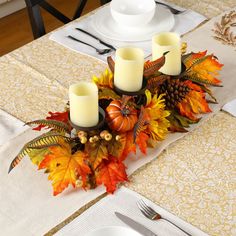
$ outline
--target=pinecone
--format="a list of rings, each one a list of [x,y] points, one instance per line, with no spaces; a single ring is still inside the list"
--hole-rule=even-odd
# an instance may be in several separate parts
[[[178,103],[182,101],[190,90],[191,89],[178,79],[168,79],[161,85],[160,89],[160,93],[165,93],[165,95],[164,97],[166,101],[166,104],[167,108],[172,109],[174,109]]]

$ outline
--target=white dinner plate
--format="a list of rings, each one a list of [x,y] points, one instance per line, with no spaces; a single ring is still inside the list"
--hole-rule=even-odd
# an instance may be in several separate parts
[[[108,5],[99,10],[93,15],[91,23],[93,28],[100,34],[107,38],[114,40],[123,41],[144,41],[149,40],[157,33],[165,31],[170,31],[173,27],[175,23],[175,20],[173,15],[167,8],[157,5],[155,14],[153,18],[147,25],[139,27],[124,27],[115,22],[115,21],[112,17],[110,10],[110,6]]]
[[[87,236],[142,236],[142,235],[132,229],[131,229],[127,227],[115,226],[109,226],[101,228],[92,231],[89,233],[85,235]]]

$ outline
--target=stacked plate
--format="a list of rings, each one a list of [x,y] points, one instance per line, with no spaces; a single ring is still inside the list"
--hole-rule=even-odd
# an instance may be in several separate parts
[[[111,12],[110,5],[107,5],[100,10],[96,12],[93,16],[91,23],[94,30],[105,37],[113,40],[124,41],[132,41],[134,42],[150,40],[152,36],[160,32],[167,31],[171,30],[175,24],[175,20],[173,14],[166,8],[159,5],[156,5],[155,13],[153,17],[150,22],[145,25],[130,27],[119,24],[113,19]]]

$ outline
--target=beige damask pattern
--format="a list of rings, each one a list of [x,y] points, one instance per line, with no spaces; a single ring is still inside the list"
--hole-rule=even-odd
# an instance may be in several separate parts
[[[236,231],[236,224],[235,220],[236,208],[235,204],[236,194],[236,181],[234,178],[236,175],[236,139],[232,139],[236,134],[236,118],[222,112],[220,112],[199,128],[182,139],[177,141],[152,162],[143,167],[133,174],[127,187],[145,196],[154,202],[171,212],[173,212],[181,218],[195,225],[210,235],[235,235]]]
[[[220,112],[196,130],[176,142],[155,160],[132,175],[130,183],[126,186],[145,196],[175,214],[211,235],[236,235],[235,224],[236,211],[235,207],[236,185],[235,180],[231,178],[236,175],[235,171],[236,141],[236,119],[227,114]],[[68,97],[67,89],[71,83],[81,80],[90,80],[92,75],[98,75],[106,68],[105,64],[93,58],[69,50],[49,40],[47,35],[5,56],[0,59],[0,108],[22,120],[27,121],[45,116],[48,111],[59,111],[63,109]],[[169,0],[172,2],[184,7],[193,9],[210,18],[230,9],[236,5],[236,0],[207,0],[203,1],[187,0]]]

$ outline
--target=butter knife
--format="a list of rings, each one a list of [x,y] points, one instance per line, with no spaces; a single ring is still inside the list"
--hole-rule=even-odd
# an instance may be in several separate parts
[[[159,236],[147,228],[143,225],[135,221],[129,217],[122,214],[118,212],[115,212],[115,215],[122,221],[136,231],[145,236]]]
[[[76,27],[75,29],[84,33],[95,39],[100,43],[108,47],[109,48],[110,48],[115,51],[116,51],[116,48],[109,44],[103,41],[96,36],[80,28]]]

